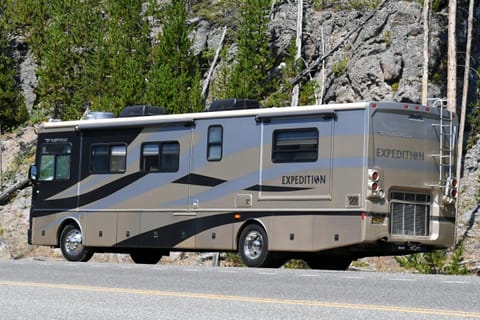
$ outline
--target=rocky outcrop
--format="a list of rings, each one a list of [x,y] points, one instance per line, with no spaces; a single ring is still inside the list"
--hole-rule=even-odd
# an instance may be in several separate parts
[[[31,51],[28,48],[24,38],[18,37],[12,41],[13,53],[18,65],[19,73],[19,77],[20,87],[25,100],[26,106],[28,111],[31,112],[34,105],[35,105],[37,98],[35,91],[38,86],[38,81],[36,73],[37,65],[34,57]]]
[[[380,100],[419,102],[421,93],[423,35],[422,8],[416,1],[388,1],[377,11],[370,10],[360,11],[355,10],[341,11],[330,8],[320,11],[311,6],[305,6],[303,50],[303,58],[308,66],[327,53],[338,46],[324,61],[325,80],[319,75],[323,65],[316,66],[307,78],[312,77],[317,80],[320,87],[319,91],[324,92],[323,103]],[[288,1],[280,1],[272,12],[270,26],[273,53],[278,67],[287,54],[286,49],[295,38],[297,3]],[[444,97],[446,88],[443,84],[445,77],[445,66],[442,61],[446,51],[446,18],[440,14],[435,14],[431,22],[430,77],[429,92],[429,97]],[[196,53],[216,48],[219,38],[221,27],[202,18],[195,19],[194,48]]]

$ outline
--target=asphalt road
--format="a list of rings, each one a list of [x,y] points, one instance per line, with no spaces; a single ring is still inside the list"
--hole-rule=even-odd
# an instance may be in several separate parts
[[[128,264],[113,264],[53,262],[23,260],[19,261],[0,261],[0,319],[199,319],[364,319],[368,320],[389,319],[480,319],[480,277],[472,276],[459,277],[359,272],[340,272],[309,270],[185,267],[159,265],[147,266]]]

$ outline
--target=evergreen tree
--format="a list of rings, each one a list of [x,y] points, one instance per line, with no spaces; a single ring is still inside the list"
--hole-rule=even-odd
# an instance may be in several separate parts
[[[39,84],[38,90],[40,98],[40,102],[43,107],[49,110],[53,117],[65,119],[77,119],[81,115],[81,111],[75,98],[76,91],[78,87],[79,62],[83,49],[82,45],[79,41],[78,34],[76,28],[80,25],[72,18],[77,16],[76,12],[79,10],[83,3],[76,0],[51,0],[49,2],[47,15],[49,16],[49,22],[44,30],[45,36],[42,46],[42,52],[38,70]]]
[[[28,119],[28,113],[16,79],[17,70],[15,66],[15,62],[9,51],[9,38],[11,35],[10,24],[10,20],[6,10],[7,8],[7,3],[0,4],[0,124],[4,127],[10,128],[19,125]]]
[[[17,31],[21,31],[27,38],[29,47],[32,49],[38,59],[41,60],[43,53],[43,46],[45,39],[49,36],[44,32],[49,22],[49,14],[48,5],[51,0],[24,0],[20,1],[16,0],[6,0],[9,5],[8,11],[11,13],[11,20]]]
[[[145,98],[149,104],[163,106],[171,113],[182,113],[196,111],[200,111],[203,106],[201,96],[199,63],[198,59],[193,53],[191,48],[192,43],[189,37],[191,29],[186,23],[187,15],[187,0],[174,0],[163,10],[162,21],[162,31],[159,35],[157,44],[154,46],[152,56],[152,64],[147,79],[146,94]],[[156,1],[152,1],[152,6],[156,6]]]
[[[103,18],[100,14],[95,23],[98,27],[94,37],[94,44],[87,69],[86,85],[89,89],[90,94],[89,101],[94,109],[117,112],[127,105],[143,103],[143,99],[147,62],[150,46],[148,36],[149,32],[148,25],[142,14],[142,1],[134,0],[109,0],[104,3],[102,11],[108,17],[102,24]]]
[[[270,7],[270,0],[243,0],[242,5],[242,20],[240,27],[238,38],[238,42],[239,46],[236,61],[233,68],[227,90],[227,95],[231,97],[240,98],[244,98],[263,99],[268,92],[271,91],[271,84],[269,80],[269,74],[270,70],[273,66],[273,60],[269,46],[268,27],[268,15]]]

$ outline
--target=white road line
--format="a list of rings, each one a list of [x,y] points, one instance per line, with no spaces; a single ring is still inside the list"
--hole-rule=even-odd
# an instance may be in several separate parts
[[[418,281],[414,279],[398,278],[390,278],[392,279],[387,279],[391,281],[407,282],[414,282]]]
[[[468,284],[468,282],[464,281],[442,281],[443,283],[454,284]]]
[[[267,272],[256,272],[257,275],[277,275],[277,273]]]
[[[318,277],[321,275],[315,274],[299,274],[298,277]]]

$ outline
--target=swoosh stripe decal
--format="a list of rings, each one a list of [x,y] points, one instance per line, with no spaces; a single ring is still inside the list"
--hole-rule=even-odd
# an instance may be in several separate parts
[[[285,192],[296,191],[309,190],[313,188],[290,187],[274,186],[262,185],[258,185],[258,184],[245,189],[246,190],[250,191],[271,192]]]
[[[226,180],[219,179],[207,176],[192,173],[174,181],[173,182],[173,183],[184,184],[201,186],[205,186],[214,187],[221,184],[226,182]]]
[[[78,207],[80,207],[96,201],[106,197],[131,184],[142,177],[147,173],[143,172],[137,172],[121,178],[111,183],[102,186],[87,193],[80,195],[78,201]],[[46,207],[51,209],[47,211],[34,211],[34,217],[37,217],[49,215],[53,211],[57,212],[64,211],[77,208],[77,206],[67,206],[64,204],[76,204],[77,196],[53,200],[45,200]]]

